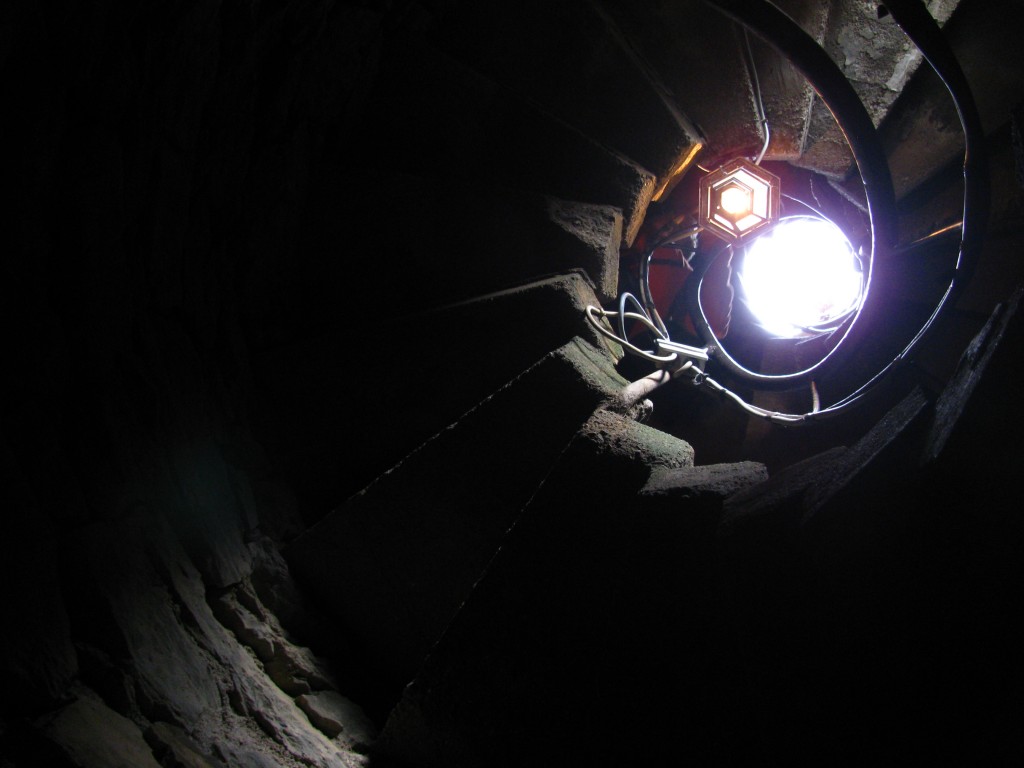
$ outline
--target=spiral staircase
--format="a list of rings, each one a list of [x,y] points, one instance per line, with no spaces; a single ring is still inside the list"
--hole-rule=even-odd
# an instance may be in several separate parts
[[[1015,0],[894,0],[891,8],[926,5],[966,72],[980,112],[994,195],[973,278],[908,358],[854,410],[791,430],[756,418],[728,398],[681,380],[631,396],[652,368],[597,331],[585,313],[634,288],[639,247],[691,192],[698,175],[733,157],[764,155],[764,163],[858,213],[869,202],[844,131],[786,52],[738,24],[739,0],[343,0],[12,10],[0,27],[11,47],[2,81],[22,119],[2,125],[19,194],[9,310],[13,358],[29,362],[3,417],[6,480],[20,514],[5,544],[5,590],[21,620],[0,673],[0,765],[119,765],[402,766],[888,764],[926,759],[1013,765],[1021,754],[1021,528],[1014,491],[1020,458],[1020,327],[1024,66],[1011,33],[1024,25],[1024,11]],[[884,5],[863,0],[774,0],[852,85],[888,161],[899,231],[871,289],[881,313],[829,380],[841,397],[891,361],[926,321],[951,280],[963,210],[963,136],[955,107]],[[807,410],[808,389],[766,393],[738,380],[733,391],[765,410]],[[127,733],[139,760],[118,754],[107,734]],[[328,717],[309,703],[319,694],[344,705]]]
[[[284,549],[293,574],[327,611],[340,619],[370,661],[376,710],[387,723],[373,758],[385,765],[667,764],[689,759],[711,765],[774,757],[875,758],[904,732],[925,740],[939,726],[902,710],[917,701],[923,674],[884,680],[904,658],[873,633],[883,624],[859,601],[905,576],[889,547],[923,524],[917,503],[932,475],[918,462],[960,351],[985,324],[990,307],[971,297],[943,326],[943,341],[920,355],[920,366],[847,421],[782,435],[703,393],[661,391],[646,403],[622,404],[618,394],[638,370],[586,322],[584,307],[613,303],[619,287],[620,258],[686,174],[736,155],[755,156],[766,139],[756,105],[762,99],[772,133],[765,159],[807,170],[823,185],[857,202],[863,193],[847,144],[819,98],[779,51],[753,37],[754,73],[744,63],[743,30],[711,5],[700,2],[453,2],[398,3],[380,18],[381,47],[374,74],[350,86],[345,139],[326,138],[295,281],[309,334],[284,331],[255,360],[268,438],[300,491],[309,529]],[[947,171],[961,160],[953,124],[926,124],[918,115],[945,110],[940,83],[914,72],[921,60],[881,5],[792,1],[779,4],[853,79],[891,155],[905,243],[960,220]],[[911,333],[940,293],[952,243],[900,261],[902,285],[884,286],[895,336]],[[966,42],[987,12],[966,1],[958,19]],[[893,348],[883,339],[858,358],[860,376]],[[929,4],[942,24],[955,12],[953,2]],[[914,599],[909,586],[885,607],[895,612]],[[1020,98],[1019,86],[1003,83],[1002,103]],[[876,568],[845,567],[867,552]]]

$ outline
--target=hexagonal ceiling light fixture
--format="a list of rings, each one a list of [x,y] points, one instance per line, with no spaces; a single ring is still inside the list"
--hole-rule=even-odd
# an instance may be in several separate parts
[[[703,178],[699,184],[699,224],[707,230],[730,242],[737,242],[769,227],[778,220],[780,204],[780,178],[742,157],[730,160]]]

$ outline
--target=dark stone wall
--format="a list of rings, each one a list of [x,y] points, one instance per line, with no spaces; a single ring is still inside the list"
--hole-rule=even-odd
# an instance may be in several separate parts
[[[0,404],[0,587],[6,614],[0,634],[0,752],[19,765],[39,756],[39,735],[75,765],[79,725],[106,708],[116,711],[135,747],[160,724],[190,732],[201,755],[238,765],[246,748],[277,755],[275,764],[326,764],[354,743],[333,741],[290,704],[293,697],[356,685],[296,671],[280,649],[304,649],[312,621],[275,550],[302,528],[295,493],[273,458],[257,419],[261,395],[251,364],[253,356],[322,322],[325,312],[309,307],[297,287],[318,265],[301,262],[299,244],[319,236],[307,226],[307,202],[341,157],[375,67],[383,17],[375,8],[326,2],[228,2],[14,4],[0,11],[0,175],[6,194],[0,286],[5,394]],[[239,610],[213,614],[217,599],[240,591],[252,596],[250,610],[279,629],[263,666],[283,665],[307,683],[286,691],[259,666],[256,682],[242,682],[254,640],[237,629]],[[212,722],[234,717],[240,736],[218,739]],[[162,652],[171,663],[153,667]]]
[[[4,433],[42,507],[62,523],[116,516],[153,501],[142,498],[157,481],[179,486],[189,472],[201,490],[177,506],[225,508],[226,497],[284,495],[284,489],[268,487],[273,473],[251,436],[250,414],[258,397],[250,370],[251,356],[323,318],[296,300],[296,285],[311,267],[297,255],[311,191],[344,144],[365,83],[372,76],[380,19],[373,11],[330,3],[226,3],[169,3],[142,9],[126,4],[9,9],[6,13],[2,92],[8,115],[1,128],[4,183],[9,192],[2,302],[11,393],[3,413]],[[257,525],[259,501],[234,505],[229,527]],[[211,517],[182,512],[182,526],[202,527]],[[239,473],[256,489],[238,491]],[[160,504],[173,506],[170,492],[159,492]],[[269,533],[284,534],[280,520]]]

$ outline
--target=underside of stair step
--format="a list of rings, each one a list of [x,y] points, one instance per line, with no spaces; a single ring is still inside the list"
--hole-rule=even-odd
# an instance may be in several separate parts
[[[693,157],[700,141],[696,130],[679,111],[668,105],[645,71],[640,68],[627,43],[590,0],[553,3],[537,0],[515,3],[466,1],[448,4],[436,20],[430,39],[439,47],[571,125],[598,142],[619,152],[655,174],[661,184]]]
[[[266,395],[261,411],[268,443],[290,473],[306,521],[312,523],[432,435],[440,431],[550,351],[579,336],[619,357],[622,350],[608,348],[584,317],[585,306],[599,304],[587,277],[571,272],[487,295],[443,309],[409,316],[372,327],[358,326],[363,336],[357,343],[347,327],[264,352],[253,360],[254,373]]]
[[[842,0],[832,4],[828,27],[823,46],[856,90],[876,126],[881,125],[894,105],[904,86],[923,62],[919,52],[890,17],[879,17],[878,4],[850,0]],[[853,169],[853,158],[846,140],[827,107],[819,98],[815,98],[809,121],[805,154],[795,163],[836,179],[846,177]],[[948,21],[960,0],[934,0],[928,4],[930,13],[941,25]]]
[[[784,54],[754,35],[749,35],[753,65],[757,74],[766,116],[769,122],[770,141],[765,157],[774,160],[795,160],[803,155],[814,101],[814,92],[806,78],[789,63]],[[830,13],[830,4],[808,0],[775,0],[775,4],[811,37],[820,44],[825,36]]]
[[[981,118],[983,130],[990,135],[1010,121],[1012,110],[1024,101],[1024,57],[1020,53],[1018,37],[1006,34],[1006,29],[1020,29],[1024,22],[1024,7],[1013,0],[994,0],[981,4],[967,4],[949,19],[944,30],[968,81]],[[902,197],[925,182],[938,170],[962,160],[964,143],[961,125],[949,93],[926,65],[918,76],[908,83],[881,129],[882,140],[889,156],[897,196]]]
[[[623,240],[628,244],[634,239],[655,189],[655,175],[534,105],[411,34],[396,34],[389,42],[359,138],[360,154],[348,159],[354,166],[416,172],[419,176],[456,178],[477,191],[494,186],[526,189],[568,200],[614,206],[622,210],[624,222]]]
[[[498,554],[391,714],[377,747],[383,755],[420,768],[542,765],[671,765],[682,755],[712,765],[736,745],[721,749],[723,695],[712,696],[716,672],[706,630],[713,612],[713,593],[707,589],[715,522],[731,483],[723,482],[715,491],[705,468],[661,466],[661,473],[691,475],[670,489],[664,482],[645,496],[638,495],[652,469],[646,460],[609,450],[592,422],[576,438],[505,540]],[[741,466],[732,469],[749,484],[763,478],[763,467]],[[720,468],[719,480],[730,473]]]
[[[625,382],[614,371],[612,357],[578,338],[551,353],[410,454],[290,545],[284,553],[294,573],[318,602],[347,627],[355,641],[376,664],[382,682],[396,690],[412,678],[423,659],[467,596],[518,516],[580,425],[601,403],[612,397]]]
[[[579,269],[588,275],[602,302],[617,296],[619,250],[622,239],[623,222],[620,210],[612,206],[567,201],[538,193],[491,186],[484,190],[458,180],[379,172],[344,174],[325,180],[313,210],[307,214],[307,225],[318,234],[309,240],[301,281],[309,294],[304,303],[315,308],[330,308],[327,318],[314,308],[313,315],[320,323],[338,322],[337,300],[331,300],[340,286],[348,286],[350,301],[363,297],[376,307],[380,320],[415,314],[556,273]],[[441,249],[432,245],[440,239]]]
[[[624,471],[632,470],[646,476],[654,467],[669,470],[693,466],[694,454],[692,446],[678,438],[638,422],[633,419],[611,411],[600,409],[581,427],[580,438],[590,443],[598,454],[617,457]]]
[[[753,99],[751,85],[744,60],[740,30],[708,5],[698,0],[660,0],[650,3],[635,3],[628,0],[607,0],[604,4],[608,12],[653,71],[658,73],[675,104],[696,126],[708,143],[703,157],[725,159],[737,155],[756,155],[764,142]]]
[[[1014,362],[1014,345],[1020,341],[1018,313],[1022,291],[1019,287],[1003,304],[998,305],[983,328],[965,348],[956,371],[940,393],[927,395],[919,385],[913,388],[851,447],[836,447],[785,468],[766,481],[734,493],[727,498],[719,528],[719,534],[755,537],[772,527],[788,534],[823,517],[876,518],[901,517],[900,508],[912,506],[909,498],[920,492],[921,474],[955,462],[942,455],[950,437],[978,427],[979,419],[991,420],[989,428],[978,431],[1000,441],[996,433],[1012,434],[1012,427],[1004,426],[994,414],[998,399],[973,397],[992,360],[1008,369],[1021,367]]]
[[[802,155],[814,93],[805,77],[790,64],[783,54],[753,34],[744,35],[741,28],[721,15],[710,4],[697,0],[636,4],[618,0],[605,0],[611,14],[621,22],[623,30],[641,56],[657,71],[658,80],[667,84],[675,104],[699,125],[706,142],[702,163],[714,163],[739,155],[755,156],[764,146],[765,136],[756,99],[759,90],[771,136],[764,156],[772,160],[793,160]],[[829,15],[829,4],[802,0],[789,0],[774,3],[815,40],[822,41]]]
[[[1019,447],[996,458],[980,454],[970,434],[991,436],[998,444],[1016,445],[1019,418],[1004,408],[1021,368],[1017,289],[966,351],[960,369],[933,407],[915,388],[851,448],[835,448],[769,479],[757,463],[656,468],[637,493],[638,476],[620,469],[625,452],[607,452],[594,418],[560,460],[387,720],[378,748],[383,755],[420,768],[541,764],[672,765],[684,754],[697,764],[744,765],[771,762],[876,764],[913,733],[931,745],[953,726],[960,702],[1006,689],[1003,664],[971,666],[961,684],[920,663],[920,654],[944,627],[943,660],[979,646],[1011,654],[1020,637],[1009,613],[988,604],[988,594],[1006,600],[1019,580],[1020,526],[1005,484],[987,482],[1019,465]],[[982,371],[1000,365],[1004,374],[993,378]],[[962,610],[979,622],[959,623]],[[921,587],[937,578],[941,588]]]

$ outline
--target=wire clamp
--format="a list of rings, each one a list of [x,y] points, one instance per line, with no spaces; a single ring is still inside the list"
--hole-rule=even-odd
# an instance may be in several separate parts
[[[662,338],[655,339],[657,350],[657,354],[664,356],[670,355],[674,352],[677,356],[676,363],[678,365],[688,362],[692,362],[698,367],[702,369],[709,359],[708,349],[703,347],[697,347],[683,344]]]

